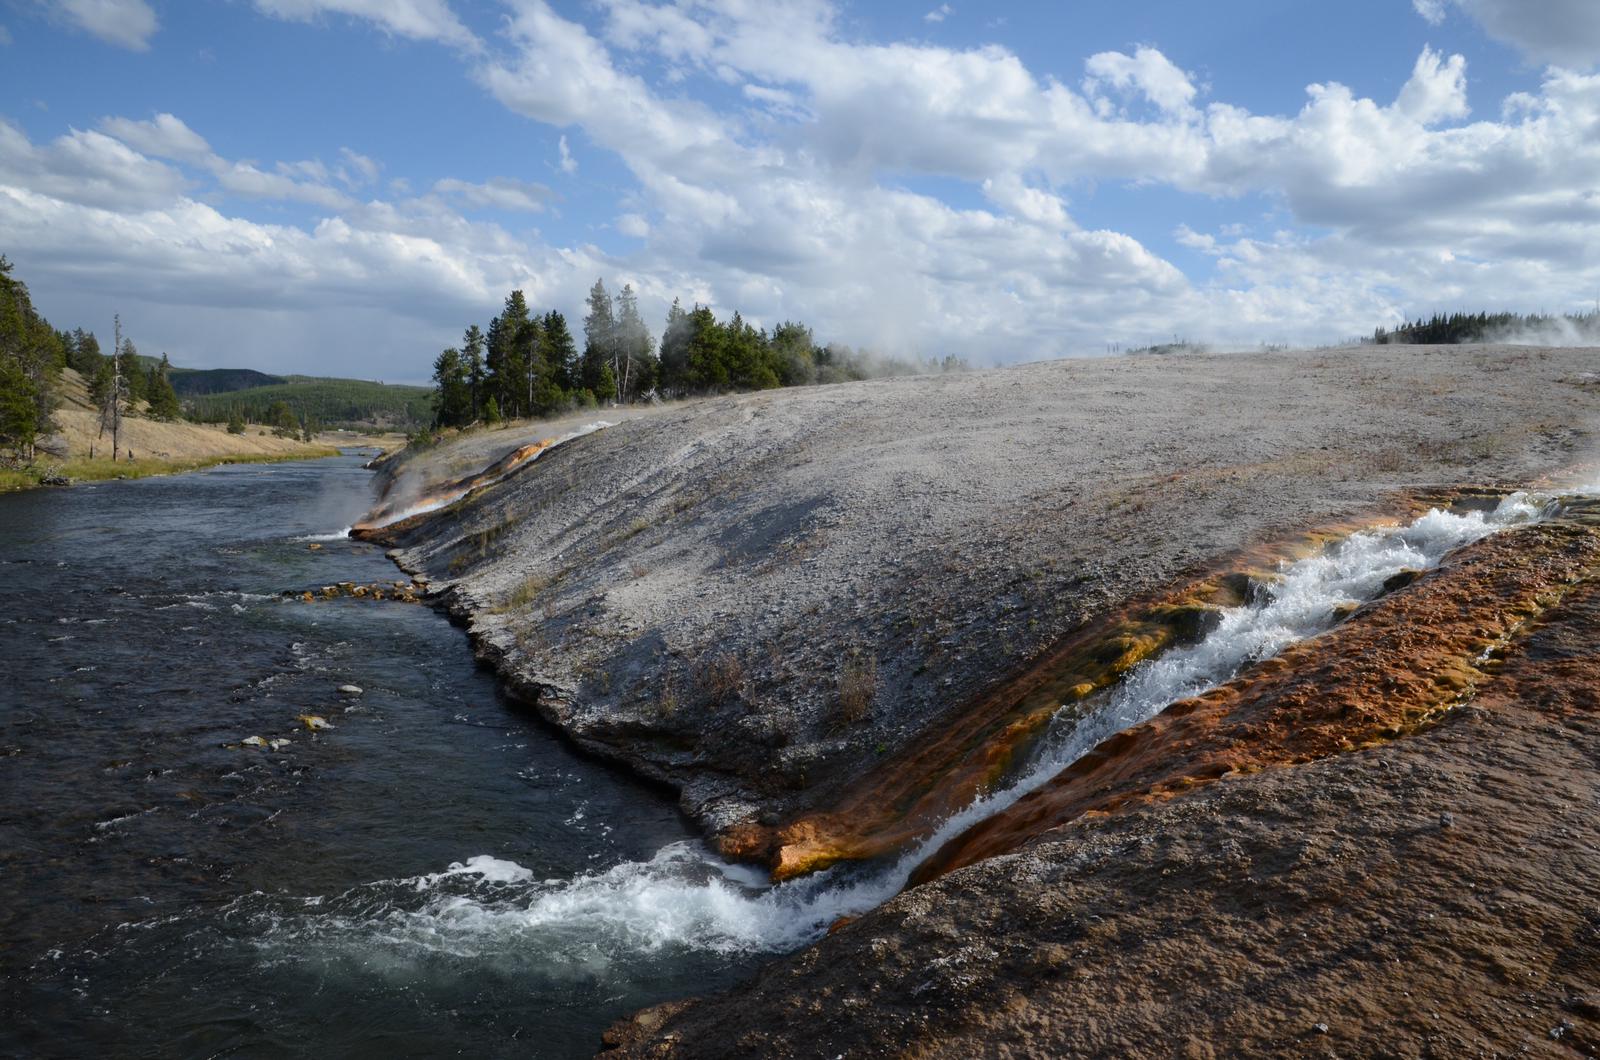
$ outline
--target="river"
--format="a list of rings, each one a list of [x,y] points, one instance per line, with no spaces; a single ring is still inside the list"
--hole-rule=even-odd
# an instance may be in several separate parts
[[[319,462],[224,467],[182,476],[0,496],[0,654],[6,659],[0,704],[0,1055],[292,1056],[588,1056],[611,1019],[655,1001],[715,989],[748,976],[759,957],[732,946],[686,945],[668,894],[630,891],[622,876],[693,841],[667,795],[573,752],[552,732],[501,696],[492,677],[475,666],[465,635],[428,607],[348,598],[311,604],[280,599],[283,589],[399,578],[381,551],[336,536],[371,504],[370,477],[356,453]],[[582,894],[563,881],[606,879],[605,932],[591,932]],[[250,736],[290,742],[271,750],[240,744]],[[312,732],[299,716],[324,717],[331,727]]]

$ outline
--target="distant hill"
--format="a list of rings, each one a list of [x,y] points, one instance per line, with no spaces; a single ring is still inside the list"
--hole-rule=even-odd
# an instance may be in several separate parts
[[[270,384],[254,384],[227,391],[186,395],[179,390],[188,415],[200,421],[223,422],[236,412],[252,422],[265,421],[267,409],[276,401],[286,402],[295,415],[314,419],[327,427],[376,427],[412,430],[432,422],[434,411],[434,391],[426,387],[386,384],[372,381],[287,375]],[[248,370],[219,370],[268,379],[274,378]]]
[[[290,381],[286,377],[271,375],[251,369],[216,369],[204,370],[181,368],[172,368],[169,374],[174,389],[180,398],[202,395],[210,395],[283,384]]]

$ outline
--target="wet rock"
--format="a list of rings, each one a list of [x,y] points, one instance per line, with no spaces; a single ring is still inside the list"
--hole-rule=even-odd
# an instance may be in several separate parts
[[[1382,587],[1382,592],[1386,594],[1394,592],[1409,585],[1422,575],[1422,571],[1408,568],[1398,572],[1384,581]]]
[[[254,735],[244,738],[241,742],[241,746],[256,748],[266,748],[269,742],[263,737]]]
[[[315,731],[332,729],[335,727],[320,715],[302,714],[296,718],[309,730]]]
[[[362,687],[352,684],[345,684],[338,687],[337,691],[346,695],[361,695],[364,691]]]

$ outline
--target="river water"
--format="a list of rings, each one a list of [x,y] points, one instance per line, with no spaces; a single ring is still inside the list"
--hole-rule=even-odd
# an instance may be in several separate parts
[[[657,1000],[717,989],[751,974],[751,947],[692,945],[670,893],[628,890],[631,868],[693,849],[689,830],[664,794],[570,751],[553,733],[501,698],[491,676],[476,668],[464,635],[427,607],[347,599],[309,604],[278,599],[282,589],[397,578],[381,551],[335,536],[371,504],[370,477],[356,454],[311,463],[225,467],[183,476],[0,496],[0,922],[0,1055],[290,1056],[589,1055],[611,1019]],[[601,932],[568,881],[605,880]],[[250,736],[291,741],[274,751],[239,745]],[[333,726],[313,733],[297,717],[321,715]]]

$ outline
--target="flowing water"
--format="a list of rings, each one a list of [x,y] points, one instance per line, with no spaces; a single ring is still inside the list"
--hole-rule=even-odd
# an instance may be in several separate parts
[[[605,873],[536,888],[537,893],[486,905],[467,902],[453,927],[467,936],[516,930],[537,938],[553,924],[579,925],[605,938],[625,937],[640,908],[672,907],[672,930],[685,945],[721,952],[793,949],[820,936],[837,918],[867,911],[898,894],[920,866],[968,828],[1012,806],[1115,733],[1152,717],[1173,702],[1223,684],[1250,664],[1274,656],[1289,645],[1330,628],[1344,609],[1376,597],[1387,580],[1402,571],[1431,569],[1452,550],[1507,527],[1525,524],[1547,514],[1547,503],[1516,494],[1491,511],[1431,512],[1406,525],[1361,532],[1286,567],[1251,603],[1224,610],[1216,627],[1197,644],[1168,651],[1134,669],[1124,681],[1078,710],[1061,712],[1031,759],[1009,781],[938,825],[926,839],[885,864],[844,866],[764,889],[756,873],[744,877],[693,843],[674,844],[647,861],[620,864]]]
[[[1163,653],[1081,711],[1061,715],[1026,768],[889,864],[846,866],[774,887],[758,872],[721,863],[693,838],[662,796],[580,757],[497,699],[492,679],[474,668],[463,637],[427,608],[347,599],[307,605],[272,598],[282,588],[393,577],[383,555],[320,530],[348,525],[367,506],[366,475],[349,459],[0,498],[0,572],[8,591],[0,632],[8,663],[0,721],[0,907],[7,1011],[0,1046],[66,1055],[111,1048],[161,1055],[583,1055],[610,1018],[656,1000],[715,989],[747,976],[762,958],[812,941],[838,916],[860,913],[893,896],[941,845],[1040,786],[1103,739],[1333,624],[1341,607],[1372,598],[1397,571],[1435,566],[1450,549],[1541,515],[1542,506],[1518,495],[1491,512],[1432,512],[1406,526],[1362,533],[1288,567],[1254,602],[1228,611],[1200,643]],[[275,752],[237,746],[248,735],[293,741]],[[336,726],[313,734],[295,719],[311,712]]]
[[[571,752],[549,731],[499,698],[492,677],[476,668],[464,635],[427,607],[345,599],[308,604],[278,600],[281,589],[398,577],[381,552],[332,534],[370,507],[369,474],[353,456],[314,463],[228,467],[177,477],[0,496],[0,658],[0,1056],[589,1055],[608,1021],[647,1003],[725,985],[749,974],[758,946],[689,944],[713,869],[697,865],[673,876],[692,901],[674,904],[659,886],[593,908],[572,893],[572,879],[624,877],[684,846],[691,834],[665,795]],[[275,751],[239,746],[249,736],[290,740]],[[297,718],[321,715],[334,727],[312,733]]]

